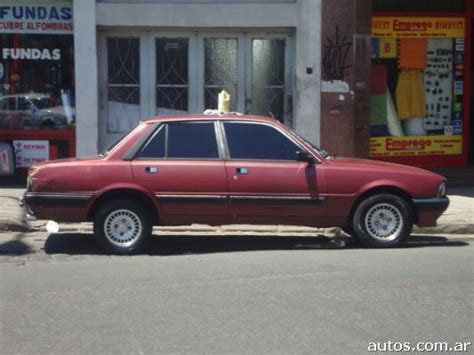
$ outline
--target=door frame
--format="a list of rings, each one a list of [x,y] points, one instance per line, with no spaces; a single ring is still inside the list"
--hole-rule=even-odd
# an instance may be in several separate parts
[[[138,38],[139,42],[140,88],[140,117],[143,118],[157,115],[156,102],[156,55],[155,38],[188,38],[189,42],[188,51],[188,111],[192,113],[200,113],[205,110],[204,87],[205,64],[204,59],[204,38],[237,38],[237,111],[245,113],[247,100],[251,98],[252,88],[252,39],[285,39],[285,75],[284,114],[283,123],[289,127],[293,127],[295,108],[294,92],[295,80],[294,64],[295,58],[295,40],[293,31],[273,28],[257,29],[185,29],[181,31],[161,29],[146,30],[140,29],[110,28],[98,30],[98,64],[99,72],[98,76],[99,120],[99,149],[102,150],[124,134],[122,133],[107,133],[107,106],[108,96],[107,91],[108,70],[107,59],[107,37],[130,38]]]

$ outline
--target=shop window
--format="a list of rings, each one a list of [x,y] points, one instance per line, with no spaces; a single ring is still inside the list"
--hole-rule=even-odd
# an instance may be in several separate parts
[[[73,35],[13,34],[0,34],[0,129],[13,130],[17,129],[40,130],[62,130],[71,129],[75,126],[73,39]]]
[[[453,156],[462,154],[464,117],[463,99],[464,91],[464,40],[465,26],[463,17],[373,17],[372,62],[371,129],[371,158],[388,158],[410,156]]]

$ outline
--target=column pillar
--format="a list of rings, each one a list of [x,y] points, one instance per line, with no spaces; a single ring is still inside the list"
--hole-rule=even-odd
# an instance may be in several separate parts
[[[74,0],[73,4],[74,24],[74,46],[75,68],[76,113],[76,156],[82,156],[93,155],[97,154],[99,133],[98,98],[97,54],[96,27],[96,0]]]
[[[336,3],[330,0],[323,0],[322,13],[322,66],[321,107],[321,146],[332,154],[345,156],[368,157],[370,141],[370,78],[371,56],[371,22],[372,0],[340,0]]]

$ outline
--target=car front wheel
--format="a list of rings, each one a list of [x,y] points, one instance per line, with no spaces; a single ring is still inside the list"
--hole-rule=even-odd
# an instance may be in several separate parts
[[[352,224],[354,235],[363,245],[371,247],[383,247],[394,246],[399,244],[409,237],[413,226],[413,218],[411,209],[405,200],[395,195],[387,194],[382,194],[369,197],[360,203],[355,212]]]
[[[110,201],[101,207],[94,221],[94,232],[100,244],[105,251],[114,254],[135,254],[144,250],[148,245],[152,231],[152,226],[150,214],[139,204],[130,200],[118,200]]]

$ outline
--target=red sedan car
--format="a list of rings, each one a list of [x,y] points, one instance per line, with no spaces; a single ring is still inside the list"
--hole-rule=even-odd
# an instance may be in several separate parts
[[[58,221],[93,221],[95,235],[107,252],[125,254],[143,251],[150,239],[153,225],[174,225],[200,223],[214,225],[247,223],[252,224],[287,224],[326,227],[339,226],[365,245],[379,247],[397,245],[409,236],[413,225],[432,226],[447,207],[446,182],[442,176],[418,168],[360,159],[330,157],[274,119],[254,116],[228,115],[184,115],[153,118],[141,123],[121,140],[99,156],[91,158],[58,160],[36,165],[30,169],[24,201],[30,213],[40,219],[52,219]]]

